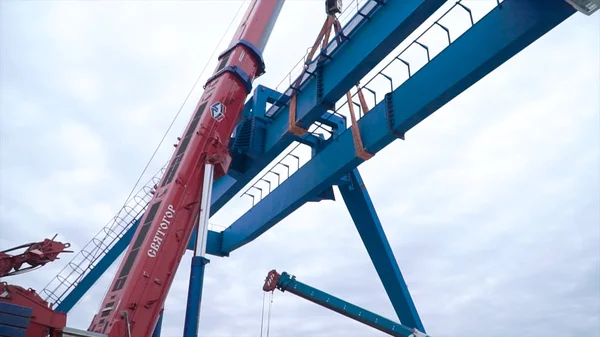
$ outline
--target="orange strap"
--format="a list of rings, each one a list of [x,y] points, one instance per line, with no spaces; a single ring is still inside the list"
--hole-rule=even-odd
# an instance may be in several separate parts
[[[337,32],[339,24],[334,15],[328,15],[312,47],[305,60],[305,66],[312,61],[319,45],[321,42],[321,48],[325,47],[329,41],[332,25]],[[297,136],[303,136],[308,130],[301,127],[296,124],[297,95],[295,88],[291,96],[290,101],[289,115],[288,128],[291,133]],[[301,77],[292,85],[296,88],[299,84]]]
[[[361,137],[360,132],[355,114],[354,108],[354,104],[350,92],[346,93],[347,102],[350,114],[351,122],[352,123],[351,128],[353,137],[353,141],[357,157],[366,161],[374,156],[373,154],[365,150]]]

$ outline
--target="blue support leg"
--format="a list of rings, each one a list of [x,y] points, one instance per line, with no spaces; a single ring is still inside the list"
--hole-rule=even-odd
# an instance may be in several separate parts
[[[210,215],[210,210],[213,180],[214,176],[214,165],[210,164],[205,164],[204,178],[200,206],[200,212],[198,216],[198,221],[196,243],[192,260],[188,292],[187,305],[184,327],[184,337],[198,337],[199,320],[202,292],[205,265],[210,261],[205,258],[207,244],[208,228],[208,222]]]
[[[424,333],[424,328],[398,265],[369,195],[357,169],[353,169],[347,176],[348,180],[339,186],[340,192],[372,261],[396,312],[401,323],[411,328],[415,328]]]
[[[163,316],[163,312],[161,312],[161,313],[155,327],[152,337],[160,337],[161,333],[162,324]]]
[[[184,332],[183,337],[197,337],[198,333],[200,309],[202,293],[204,271],[205,265],[210,261],[202,256],[194,256],[192,260],[189,287],[188,291],[187,308],[185,318]]]

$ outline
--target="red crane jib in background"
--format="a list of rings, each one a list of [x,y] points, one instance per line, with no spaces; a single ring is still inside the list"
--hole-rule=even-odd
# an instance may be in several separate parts
[[[269,0],[254,0],[250,5],[232,41],[230,49],[222,55],[214,76],[210,79],[190,121],[171,159],[169,166],[156,190],[145,214],[123,259],[98,312],[94,317],[89,330],[106,334],[111,337],[148,336],[152,333],[199,214],[204,168],[205,163],[215,164],[215,180],[227,173],[231,158],[228,151],[230,137],[238,121],[253,80],[263,72],[262,60],[253,46],[264,47],[281,1]]]
[[[32,309],[31,319],[27,332],[27,336],[36,337],[47,337],[45,336],[57,337],[62,335],[61,330],[66,325],[66,314],[52,310],[52,306],[41,298],[33,289],[25,289],[19,286],[10,285],[5,282],[0,282],[0,302],[4,302],[25,307]],[[70,247],[70,243],[62,243],[54,240],[56,236],[51,239],[46,239],[40,242],[26,244],[9,249],[0,252],[0,277],[9,276],[19,274],[44,265],[57,259],[59,254],[73,252],[65,249]],[[22,253],[13,255],[8,253],[21,249],[25,249]],[[23,267],[25,263],[30,266]]]
[[[73,252],[64,249],[70,247],[70,243],[62,243],[53,240],[56,236],[52,239],[46,239],[42,242],[30,243],[16,247],[0,252],[0,277],[4,277],[41,266],[42,266],[57,259],[60,253],[69,252],[67,253]],[[23,253],[12,255],[7,253],[24,248],[26,248]],[[22,267],[25,263],[30,266],[23,268]]]

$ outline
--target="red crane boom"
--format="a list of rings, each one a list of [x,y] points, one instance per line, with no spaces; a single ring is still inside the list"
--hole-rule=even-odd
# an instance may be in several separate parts
[[[230,137],[239,119],[247,96],[250,92],[253,80],[265,71],[261,53],[265,46],[284,0],[253,0],[250,5],[229,47],[219,58],[220,62],[213,76],[208,80],[203,94],[187,127],[172,157],[168,168],[156,190],[147,210],[121,263],[106,295],[88,330],[106,334],[111,337],[144,337],[152,334],[177,269],[199,215],[202,190],[212,186],[203,186],[204,164],[214,164],[214,180],[226,174],[231,160],[228,150]]]

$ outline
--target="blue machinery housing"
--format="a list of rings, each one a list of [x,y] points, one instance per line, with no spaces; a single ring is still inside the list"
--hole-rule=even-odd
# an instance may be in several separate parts
[[[402,326],[426,332],[357,168],[364,161],[356,156],[351,130],[347,129],[344,119],[330,112],[337,101],[437,10],[444,4],[444,0],[370,0],[323,52],[318,64],[312,64],[304,74],[300,85],[283,93],[261,86],[255,88],[253,97],[247,102],[243,120],[238,127],[232,143],[232,167],[229,174],[214,182],[211,216],[222,207],[295,140],[313,147],[313,158],[222,232],[208,231],[207,254],[223,257],[255,239],[309,201],[332,199],[332,186],[338,187]],[[365,150],[374,154],[407,132],[438,109],[573,14],[576,10],[563,0],[505,0],[425,65],[400,86],[394,88],[357,123]],[[137,225],[137,220],[128,231],[62,301],[56,309],[67,313],[128,246]],[[287,101],[293,89],[297,95],[296,124],[304,129],[318,121],[333,128],[333,136],[326,140],[310,134],[300,137],[289,132],[289,107]],[[196,241],[194,232],[190,242]],[[267,111],[267,103],[273,104]]]

